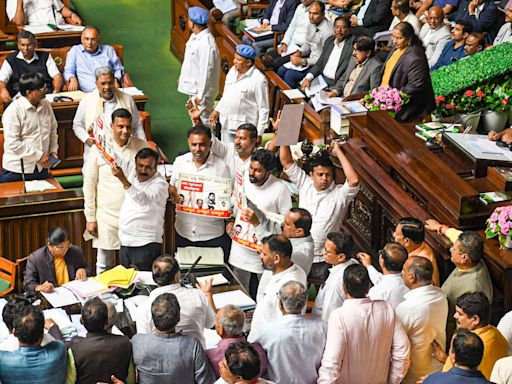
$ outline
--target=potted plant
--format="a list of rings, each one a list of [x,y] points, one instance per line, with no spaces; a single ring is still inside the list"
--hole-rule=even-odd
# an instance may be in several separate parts
[[[496,84],[489,84],[485,99],[486,109],[482,116],[482,121],[483,129],[488,132],[492,130],[498,132],[504,129],[508,120],[510,108],[509,100],[512,94],[511,80],[510,78]]]
[[[511,231],[512,227],[512,205],[498,206],[491,215],[486,221],[487,225],[485,232],[486,234],[486,238],[498,237],[499,243],[502,248],[512,248],[512,235]]]
[[[380,110],[385,111],[394,118],[396,114],[401,108],[401,106],[409,102],[410,98],[406,93],[402,92],[395,88],[380,86],[370,91],[363,99],[361,104],[370,111],[376,111]]]

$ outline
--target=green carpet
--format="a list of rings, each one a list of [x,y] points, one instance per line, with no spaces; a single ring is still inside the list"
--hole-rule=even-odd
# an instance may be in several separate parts
[[[186,97],[176,91],[176,81],[179,75],[180,63],[171,53],[169,49],[170,29],[170,0],[74,0],[73,3],[85,24],[93,24],[100,29],[102,42],[108,44],[118,43],[124,45],[124,64],[131,78],[136,86],[144,91],[149,98],[146,108],[151,114],[153,140],[157,142],[169,158],[173,160],[179,152],[187,150],[187,142],[185,133],[191,123],[184,108]]]

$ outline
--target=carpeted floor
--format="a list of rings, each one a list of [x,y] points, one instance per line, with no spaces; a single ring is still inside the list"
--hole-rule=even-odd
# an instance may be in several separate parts
[[[170,4],[170,0],[72,0],[85,24],[92,24],[99,27],[103,44],[116,43],[124,45],[124,64],[134,83],[138,88],[142,89],[149,98],[146,108],[151,114],[153,140],[157,142],[172,161],[178,153],[187,149],[185,132],[191,124],[184,108],[186,98],[176,91],[176,81],[179,75],[180,63],[170,52],[169,48],[170,30]]]

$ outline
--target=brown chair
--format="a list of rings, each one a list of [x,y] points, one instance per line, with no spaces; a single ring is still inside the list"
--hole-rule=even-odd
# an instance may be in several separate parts
[[[265,0],[260,2],[256,2],[253,0],[248,0],[246,4],[240,4],[239,11],[239,20],[241,21],[247,18],[251,18],[252,15],[254,10],[262,10],[266,9],[269,5],[270,2]],[[247,17],[244,16],[247,15]]]
[[[16,288],[18,293],[22,293],[23,291],[23,285],[24,275],[27,263],[29,256],[26,256],[26,257],[19,259],[16,260],[16,271],[17,275],[16,282]]]
[[[0,260],[0,283],[2,286],[8,283],[8,286],[0,293],[0,297],[4,297],[13,291],[15,287],[16,271],[16,264],[8,259],[1,257]]]

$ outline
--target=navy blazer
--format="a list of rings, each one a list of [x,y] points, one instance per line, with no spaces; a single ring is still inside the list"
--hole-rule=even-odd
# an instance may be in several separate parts
[[[58,286],[55,271],[54,259],[47,246],[44,246],[31,253],[28,259],[25,273],[23,286],[25,291],[34,292],[36,286],[47,281],[53,284],[55,287]],[[83,254],[81,249],[72,244],[64,257],[66,264],[70,280],[75,279],[76,271],[81,268],[87,268]],[[90,274],[88,270],[88,275]]]
[[[367,10],[363,18],[363,24],[362,26],[365,30],[366,34],[371,36],[377,32],[388,30],[393,18],[391,11],[391,0],[371,0]]]
[[[485,378],[481,372],[477,370],[466,370],[456,367],[452,367],[449,371],[445,372],[438,372],[430,374],[424,381],[424,384],[451,384],[455,383],[474,384],[490,384],[491,382],[485,379]]]
[[[278,22],[278,24],[271,27],[273,32],[286,32],[287,29],[293,17],[296,8],[299,4],[299,0],[285,0],[284,4],[280,11]],[[272,15],[273,10],[278,1],[279,0],[272,0],[271,4],[266,8],[263,15],[263,19],[270,20]]]
[[[409,102],[402,106],[401,110],[397,112],[396,117],[397,121],[406,122],[420,120],[435,109],[435,99],[431,81],[428,63],[425,54],[424,48],[419,45],[410,45],[398,61],[392,71],[389,84],[390,86],[408,94],[410,98]],[[388,57],[391,57],[392,51]]]
[[[486,44],[492,44],[500,26],[497,21],[498,15],[498,10],[493,0],[486,0],[483,8],[479,15],[478,19],[473,15],[469,15],[468,9],[469,9],[470,0],[462,0],[459,5],[456,13],[455,20],[465,20],[471,24],[474,32],[486,32],[488,33],[485,39]]]

